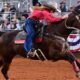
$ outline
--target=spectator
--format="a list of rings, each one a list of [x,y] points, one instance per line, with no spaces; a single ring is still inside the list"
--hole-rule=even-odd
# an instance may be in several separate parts
[[[38,2],[34,5],[36,6],[40,6],[42,5]]]
[[[33,6],[37,5],[35,4],[38,3],[38,0],[32,0]]]
[[[77,6],[80,5],[80,0],[78,1],[77,2]]]
[[[71,12],[73,11],[75,7],[73,6],[71,7],[70,7],[68,11]]]
[[[9,23],[8,19],[5,19],[1,25],[0,26],[0,30],[10,30],[10,27],[9,29],[10,25],[10,21]]]
[[[67,7],[65,2],[62,1],[60,4],[61,13],[62,12],[66,12],[67,11]]]
[[[21,18],[21,25],[24,30],[25,22],[25,21],[28,16],[28,14],[26,13],[22,13]]]
[[[41,5],[38,1],[35,5],[37,8],[37,6],[41,6]],[[31,13],[33,10],[33,8],[31,7],[29,9]]]
[[[11,12],[15,13],[17,11],[14,5],[12,3],[10,10]]]
[[[17,15],[14,15],[12,20],[12,24],[11,28],[17,30],[21,30],[21,27],[19,19],[15,16]]]
[[[5,20],[8,16],[9,18],[10,12],[10,5],[11,4],[8,3],[4,4],[4,8],[1,10],[2,14],[2,19]]]

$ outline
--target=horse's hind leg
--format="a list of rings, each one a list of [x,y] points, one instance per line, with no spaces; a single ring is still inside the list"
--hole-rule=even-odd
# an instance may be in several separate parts
[[[80,62],[78,61],[77,61],[76,57],[72,54],[65,54],[64,59],[68,60],[70,63],[73,63],[74,60],[79,68],[80,68]]]
[[[1,59],[0,62],[0,67],[1,67],[3,63]]]
[[[80,68],[80,62],[76,60],[76,62],[79,68]]]
[[[64,57],[64,59],[68,61],[72,64],[75,71],[77,73],[77,77],[79,77],[80,79],[80,64],[77,60],[73,54],[65,54]]]

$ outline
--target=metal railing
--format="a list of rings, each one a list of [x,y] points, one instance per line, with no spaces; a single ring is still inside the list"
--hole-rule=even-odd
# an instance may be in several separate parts
[[[17,9],[22,12],[26,10],[28,13],[30,11],[29,8],[32,7],[32,0],[20,0],[22,1],[18,0],[11,0],[7,1],[0,1],[0,10],[2,6],[3,7],[5,3],[9,3],[10,5],[14,5],[16,8]]]

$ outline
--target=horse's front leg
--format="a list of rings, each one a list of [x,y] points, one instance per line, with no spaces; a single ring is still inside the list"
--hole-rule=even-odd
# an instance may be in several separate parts
[[[9,78],[7,74],[8,68],[9,70],[9,65],[8,64],[4,64],[1,71],[6,80],[10,79]]]
[[[1,71],[6,80],[10,80],[7,73],[9,69],[10,63],[11,65],[12,60],[8,61],[6,61],[8,60],[4,61],[3,66]]]

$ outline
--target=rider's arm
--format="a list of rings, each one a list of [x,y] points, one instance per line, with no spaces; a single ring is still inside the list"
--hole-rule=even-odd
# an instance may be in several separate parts
[[[68,18],[68,14],[66,14],[62,16],[62,19]]]
[[[59,18],[52,16],[49,12],[45,11],[43,11],[44,18],[50,21],[51,22],[55,22],[63,20],[62,19],[62,18],[59,17]]]

